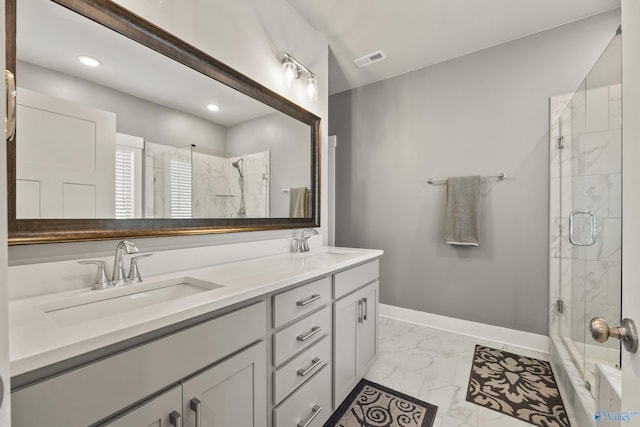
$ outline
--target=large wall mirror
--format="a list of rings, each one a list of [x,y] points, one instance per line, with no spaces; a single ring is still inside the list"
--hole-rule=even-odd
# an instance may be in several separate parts
[[[20,244],[150,236],[161,236],[308,227],[319,226],[319,118],[188,44],[107,0],[7,0],[7,69],[16,75],[16,136],[8,142],[9,198],[9,244]]]

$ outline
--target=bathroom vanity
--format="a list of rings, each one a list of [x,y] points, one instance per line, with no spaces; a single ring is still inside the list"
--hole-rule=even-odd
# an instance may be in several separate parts
[[[181,38],[147,20],[151,9],[133,12],[120,4],[138,8],[139,2],[72,0],[32,2],[6,1],[7,81],[18,84],[8,96],[10,117],[18,111],[7,146],[9,245],[107,240],[127,238],[303,229],[320,227],[320,195],[321,117],[257,82],[210,55],[215,49],[195,42],[212,38],[210,33]],[[156,253],[151,262],[164,259],[155,272],[183,271],[144,277],[145,282],[91,291],[74,261],[51,275],[50,266],[30,265],[31,272],[9,284],[12,291],[28,288],[41,291],[14,297],[9,304],[13,426],[159,425],[190,426],[321,426],[344,396],[373,363],[377,352],[378,259],[383,251],[323,247],[301,254],[284,253],[290,246],[288,235],[284,246],[271,250],[279,242],[254,242],[264,257],[241,261],[255,244],[223,245],[231,254],[209,258],[210,248],[194,248],[185,267],[167,254]],[[145,166],[175,163],[175,183],[194,197],[174,214],[137,205],[135,214],[116,215],[110,192],[119,131],[110,126],[97,141],[91,128],[70,145],[72,129],[85,129],[83,113],[101,109],[119,124],[132,117],[130,99],[136,98],[135,113],[155,120],[131,120],[135,127],[122,136],[145,158]],[[99,73],[74,72],[45,58],[65,58],[66,54],[51,55],[52,49],[70,49],[73,41],[91,41],[113,54],[102,62],[131,67],[118,74],[109,70],[109,82],[90,80]],[[87,172],[62,180],[67,184],[62,210],[40,209],[39,181],[48,182],[80,166],[93,165],[96,157],[88,147],[106,147],[115,154],[100,156],[106,174],[96,173],[101,183],[92,194]],[[61,96],[56,85],[36,76],[39,70],[49,76],[64,73],[66,81],[101,85],[101,94],[54,100]],[[250,170],[253,149],[239,148],[237,141],[255,140],[269,147],[268,135],[275,135],[268,168]],[[245,174],[259,177],[263,190],[259,215],[244,208]],[[300,218],[289,213],[286,195],[295,185],[308,190],[308,212]],[[227,100],[217,117],[201,111],[199,101],[188,102],[190,92]],[[62,126],[59,120],[29,120],[29,111],[67,119],[71,117],[58,106],[80,111],[73,127]],[[157,146],[179,148],[188,141],[191,163],[162,155]],[[233,173],[234,180],[199,174],[197,166],[220,165]],[[60,167],[55,176],[29,176],[44,169],[33,164],[54,157]],[[128,178],[131,184],[169,183],[171,175]],[[190,123],[186,134],[173,133],[175,120],[163,114],[169,111]],[[145,203],[169,194],[145,185]],[[31,154],[43,153],[41,142],[58,156],[26,157],[24,147],[33,147]],[[193,17],[214,13],[208,4],[194,3]],[[226,132],[231,127],[256,130],[260,138],[247,138],[245,133]],[[221,120],[225,110],[247,113],[231,121]],[[193,182],[228,182],[218,188],[193,186]],[[105,105],[100,103],[115,93],[123,94],[121,102]],[[109,202],[104,210],[93,211],[95,197]],[[272,170],[284,179],[281,185],[269,177]],[[143,114],[137,101],[154,106]],[[205,125],[207,132],[195,132],[195,122]],[[175,16],[164,9],[166,22],[175,22]],[[28,91],[40,92],[34,105]],[[62,129],[57,139],[46,129]],[[202,157],[211,150],[225,155]],[[312,44],[307,51],[322,56]],[[266,132],[276,124],[282,132]]]
[[[378,260],[383,251],[324,247],[306,253],[271,256],[148,278],[143,283],[96,291],[85,289],[10,301],[13,426],[56,425],[72,426],[91,425],[119,426],[142,425],[209,426],[321,426],[376,360],[377,346]]]

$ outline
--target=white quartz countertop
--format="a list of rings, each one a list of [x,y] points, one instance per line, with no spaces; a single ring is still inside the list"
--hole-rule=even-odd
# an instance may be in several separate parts
[[[75,322],[73,317],[64,319],[46,312],[46,307],[53,307],[61,301],[72,299],[92,298],[99,293],[108,293],[114,289],[94,291],[89,288],[44,295],[9,301],[10,367],[12,377],[58,362],[204,314],[244,301],[270,293],[294,284],[312,279],[380,257],[384,251],[378,250],[323,247],[304,254],[285,254],[252,259],[145,278],[144,283],[124,285],[128,287],[144,286],[163,281],[180,281],[184,278],[223,286],[211,290],[122,312],[97,313],[96,318]]]

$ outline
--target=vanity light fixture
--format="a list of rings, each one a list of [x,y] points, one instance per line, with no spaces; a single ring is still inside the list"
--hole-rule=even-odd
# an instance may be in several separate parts
[[[306,84],[307,95],[310,101],[316,101],[317,99],[318,93],[317,80],[315,76],[314,75],[310,75],[307,79]]]
[[[288,56],[288,54],[285,54],[282,64],[283,69],[284,73],[285,81],[287,88],[290,88],[293,80],[299,78],[299,73],[297,68],[291,57]]]
[[[314,73],[288,53],[283,53],[282,66],[284,73],[286,86],[290,89],[293,80],[300,78],[301,72],[306,73],[307,77],[305,82],[307,95],[309,100],[313,101],[317,100],[318,92],[318,84],[317,79]]]
[[[213,112],[221,110],[220,109],[220,107],[218,105],[212,104],[208,104],[207,107],[208,110]]]
[[[101,65],[100,61],[90,56],[83,55],[79,55],[77,58],[81,63],[87,66],[92,67],[97,67]]]

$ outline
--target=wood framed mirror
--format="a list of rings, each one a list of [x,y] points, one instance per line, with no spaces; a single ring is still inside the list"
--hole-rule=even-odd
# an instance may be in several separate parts
[[[16,78],[16,134],[7,141],[8,173],[9,245],[23,244],[220,233],[314,227],[320,226],[320,118],[191,45],[108,0],[6,0],[6,67]],[[77,61],[85,54],[96,58],[101,67],[88,68]]]

